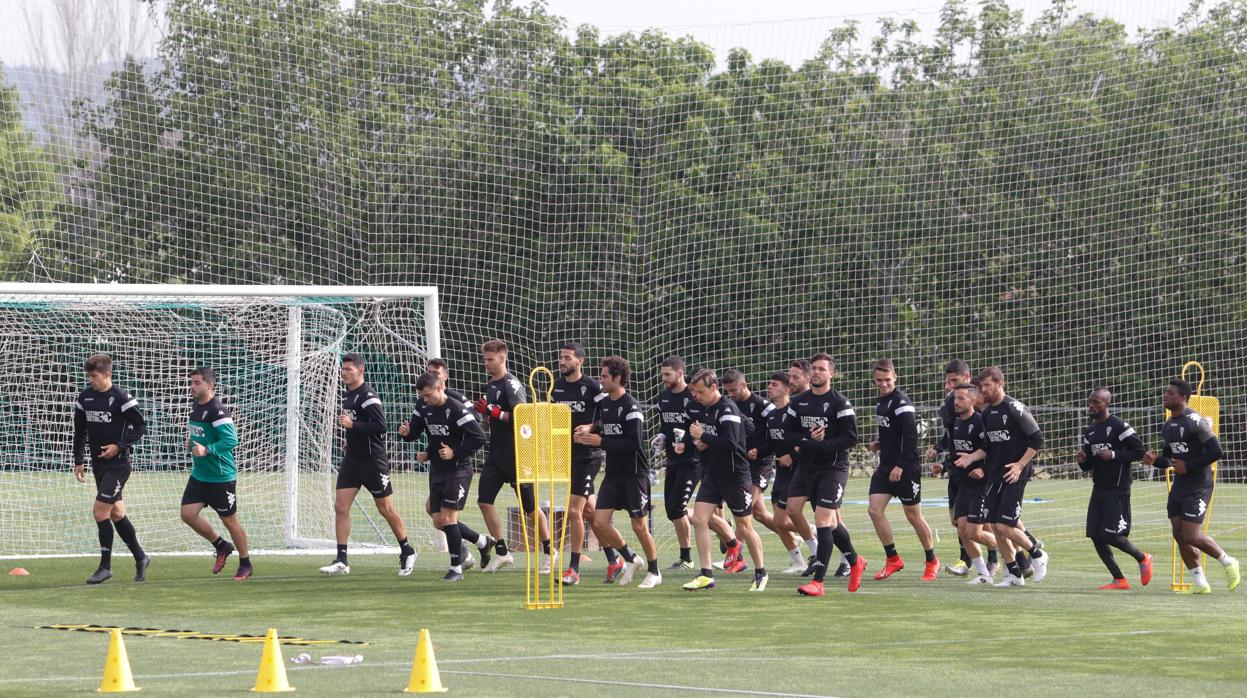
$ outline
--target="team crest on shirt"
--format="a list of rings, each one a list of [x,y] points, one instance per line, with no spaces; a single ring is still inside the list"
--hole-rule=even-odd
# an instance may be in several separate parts
[[[113,407],[115,399],[112,395],[108,399],[108,403],[110,408]]]
[[[586,395],[587,391],[587,386],[583,385],[580,386],[580,392],[581,390],[582,397]]]
[[[830,406],[828,402],[823,402],[822,405],[822,409],[824,414],[826,414]]]

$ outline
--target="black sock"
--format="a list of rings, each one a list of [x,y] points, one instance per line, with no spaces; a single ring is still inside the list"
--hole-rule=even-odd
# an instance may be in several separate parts
[[[460,536],[462,541],[466,541],[475,547],[480,539],[480,534],[465,524],[461,523],[457,523],[456,525],[459,530]]]
[[[495,544],[495,551],[498,556],[504,556],[508,554],[508,550],[506,542],[504,539],[498,539]]]
[[[114,530],[112,522],[108,519],[101,521],[97,521],[98,536],[100,547],[100,567],[106,569],[111,569],[111,554],[114,541]]]
[[[1027,529],[1024,533],[1031,544],[1032,548],[1038,547],[1038,541]]]
[[[1095,549],[1101,560],[1108,570],[1113,580],[1123,579],[1124,577],[1120,568],[1115,561],[1113,554],[1108,544],[1104,541],[1098,538],[1093,540]]]
[[[681,547],[680,550],[680,561],[687,562],[691,562],[691,548],[687,547]]]
[[[572,552],[570,555],[570,568],[578,573],[581,556],[581,553],[577,552]]]
[[[701,576],[706,577],[713,578],[713,569],[701,568],[700,573]]]
[[[221,550],[225,547],[226,543],[222,537],[218,536],[215,541],[212,542],[213,547],[219,552]]]
[[[415,551],[409,543],[408,538],[404,538],[398,541],[401,552],[408,554]]]
[[[1043,551],[1036,546],[1030,549],[1030,557],[1033,559],[1038,559],[1043,557]]]
[[[1021,551],[1019,550],[1015,552],[1014,561],[1023,572],[1031,568],[1031,564],[1030,559]]]
[[[659,575],[658,563],[657,558],[648,561],[648,571],[650,574]]]
[[[851,541],[850,535],[843,523],[839,523],[832,531],[833,541],[836,547],[845,555],[846,559],[850,565],[857,564],[858,556]]]
[[[932,562],[936,560],[935,553],[933,549],[925,549],[924,552],[926,562]]]
[[[348,548],[347,544],[337,544],[337,550],[336,561],[340,561],[344,564],[349,564],[348,561],[347,548]]]
[[[547,539],[540,542],[544,554],[549,555],[551,549],[550,545],[550,541],[551,540]]]
[[[624,544],[619,550],[620,555],[624,558],[624,560],[630,563],[634,561],[636,557],[635,553],[631,551],[627,544]]]
[[[756,567],[755,570],[755,577],[763,576],[767,576],[765,567]]]
[[[890,559],[897,556],[897,551],[894,543],[883,545],[886,557]]]
[[[816,528],[817,550],[817,560],[813,578],[814,581],[821,582],[825,579],[827,568],[834,546],[834,535],[833,528],[829,526]]]
[[[997,550],[993,548],[988,550],[988,564],[993,564],[998,562],[998,555]]]
[[[1125,536],[1118,534],[1104,535],[1105,542],[1112,546],[1116,547],[1132,557],[1136,562],[1141,563],[1144,561],[1145,557],[1144,553],[1128,540]]]
[[[957,558],[968,566],[970,562],[967,550],[962,543],[959,550],[959,558]]]
[[[457,525],[444,525],[442,530],[446,537],[451,567],[459,567],[462,563],[462,554],[463,540],[461,531]]]
[[[136,560],[144,558],[144,552],[137,539],[137,534],[133,525],[127,517],[123,517],[114,523],[117,533],[127,545]]]
[[[738,540],[734,538],[730,539],[726,545],[728,550],[730,550],[738,547],[740,544]]]
[[[1019,566],[1016,562],[1009,562],[1005,564],[1009,574],[1015,577],[1022,577],[1023,574]]]
[[[618,555],[616,550],[612,547],[607,546],[602,548],[604,554],[607,560],[609,565],[615,565],[618,561]]]
[[[240,555],[239,562],[239,568],[251,567],[250,557],[241,557]]]

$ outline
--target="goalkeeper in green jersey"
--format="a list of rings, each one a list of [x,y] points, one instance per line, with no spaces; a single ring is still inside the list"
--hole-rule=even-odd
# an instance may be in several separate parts
[[[216,551],[213,574],[220,572],[230,554],[237,550],[240,559],[238,569],[233,578],[242,581],[252,576],[253,570],[249,557],[246,534],[238,519],[236,489],[237,471],[233,452],[239,442],[229,409],[215,397],[216,375],[212,368],[199,367],[190,371],[190,385],[193,402],[189,422],[187,445],[192,456],[193,466],[181,503],[181,518],[198,534],[212,543]],[[209,505],[219,516],[234,543],[224,540],[199,512]]]

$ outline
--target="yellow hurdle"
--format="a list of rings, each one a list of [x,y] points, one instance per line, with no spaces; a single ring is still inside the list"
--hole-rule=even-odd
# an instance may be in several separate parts
[[[1212,396],[1201,395],[1204,381],[1204,369],[1201,364],[1195,361],[1188,361],[1181,369],[1181,379],[1186,380],[1187,370],[1193,367],[1199,370],[1199,378],[1188,405],[1192,410],[1211,421],[1213,433],[1219,436],[1219,418],[1220,408],[1218,399]],[[1181,557],[1176,539],[1171,544],[1171,590],[1176,592],[1189,590],[1190,585],[1185,576],[1186,569]],[[1214,486],[1214,495],[1209,498],[1207,511],[1204,520],[1203,529],[1206,534],[1210,528],[1217,473],[1217,462],[1210,465],[1212,481]],[[1167,490],[1172,490],[1174,471],[1171,466],[1165,472]],[[1207,555],[1201,552],[1201,565],[1205,564]],[[1172,416],[1169,411],[1165,410],[1166,420]]]
[[[518,405],[512,413],[516,448],[517,486],[531,483],[537,510],[521,513],[522,530],[528,552],[525,572],[526,586],[525,609],[563,608],[563,591],[560,564],[552,564],[548,576],[540,573],[540,539],[537,515],[543,500],[543,488],[550,506],[548,516],[552,529],[554,525],[555,502],[562,502],[564,514],[557,534],[552,530],[552,544],[560,562],[565,558],[562,551],[566,544],[567,522],[566,514],[570,499],[571,459],[571,410],[567,405],[551,402],[554,377],[549,369],[539,366],[530,373],[529,382],[535,402]],[[544,401],[540,401],[540,394],[535,387],[535,377],[542,372],[549,382]],[[561,488],[562,497],[555,497]]]

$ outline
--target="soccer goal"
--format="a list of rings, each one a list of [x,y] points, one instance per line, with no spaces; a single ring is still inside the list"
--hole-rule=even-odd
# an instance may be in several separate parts
[[[65,555],[95,552],[96,542],[89,511],[95,490],[73,479],[71,451],[73,400],[85,384],[81,361],[91,353],[106,352],[114,359],[113,381],[137,397],[149,429],[132,454],[134,473],[125,489],[125,501],[147,549],[172,553],[203,549],[203,543],[177,516],[190,464],[184,445],[190,402],[187,373],[198,364],[212,366],[219,376],[217,395],[232,409],[241,442],[236,450],[240,515],[257,550],[333,547],[333,485],[343,442],[335,421],[341,393],[340,363],[343,352],[360,352],[368,361],[366,379],[381,393],[392,428],[410,413],[414,380],[441,351],[437,287],[382,287],[0,284],[0,407],[6,415],[0,427],[0,486],[6,505],[0,508],[0,556]],[[426,485],[411,448],[400,448],[392,435],[393,476],[412,542],[435,546],[435,533],[422,512]],[[353,511],[353,544],[393,545],[393,536],[367,500]]]

